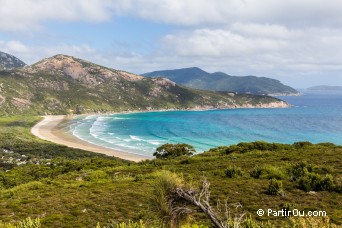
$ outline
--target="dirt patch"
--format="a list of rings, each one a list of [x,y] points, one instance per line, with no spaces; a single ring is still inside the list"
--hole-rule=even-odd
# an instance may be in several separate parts
[[[5,101],[5,97],[4,97],[0,95],[0,107]]]
[[[11,103],[15,106],[19,108],[28,108],[31,104],[32,103],[28,100],[20,98],[12,98],[12,99]]]

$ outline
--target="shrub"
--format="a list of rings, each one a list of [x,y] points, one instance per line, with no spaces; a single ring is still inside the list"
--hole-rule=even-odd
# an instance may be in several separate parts
[[[336,145],[332,143],[326,142],[321,143],[315,144],[318,146],[327,147],[332,148],[336,147]]]
[[[271,166],[265,166],[263,170],[263,173],[265,173],[265,178],[269,179],[273,179],[274,178],[280,180],[284,178],[285,176],[284,172],[281,170],[282,169],[277,167]]]
[[[33,219],[31,219],[30,217],[21,222],[15,227],[18,228],[40,228],[41,226],[40,220],[39,218]]]
[[[293,147],[297,148],[295,149],[309,147],[313,145],[312,143],[307,141],[302,141],[304,142],[297,142],[293,143]]]
[[[135,182],[138,182],[143,180],[143,175],[139,174],[137,174],[134,179]]]
[[[110,180],[108,178],[108,174],[105,172],[101,170],[95,170],[97,171],[92,171],[87,175],[84,177],[84,180],[88,181],[97,182],[106,181]]]
[[[263,169],[257,166],[251,171],[250,172],[250,176],[256,179],[259,179],[261,176],[263,172]]]
[[[117,223],[115,224],[111,224],[108,226],[104,226],[103,228],[109,227],[118,228],[145,228],[147,227],[141,219],[139,222],[130,221],[126,222]],[[101,228],[100,224],[98,223],[96,227],[97,228]]]
[[[189,156],[193,155],[196,151],[193,146],[192,146],[188,144],[171,144],[167,143],[169,144],[165,144],[157,148],[155,153],[152,155],[154,156],[158,159],[167,159],[174,158],[182,156]]]
[[[16,225],[14,225],[10,223],[2,223],[0,220],[0,227],[3,228],[39,228],[41,227],[41,223],[39,218],[33,219],[32,219],[29,217],[24,220],[20,222]]]
[[[334,191],[338,193],[342,193],[342,185],[337,185],[336,187],[335,185]]]
[[[297,205],[294,203],[285,203],[282,205],[282,209],[286,210],[287,211],[292,211],[292,210],[297,208]]]
[[[277,195],[282,194],[283,190],[282,181],[280,180],[278,180],[274,178],[269,181],[269,184],[267,188],[266,193],[269,195]]]
[[[242,176],[242,172],[240,167],[232,166],[233,167],[228,167],[225,171],[225,173],[226,177],[231,178],[235,178],[239,176]]]
[[[254,142],[243,142],[236,145],[229,146],[229,147],[225,149],[225,153],[228,154],[235,152],[236,153],[244,153],[255,150],[264,151],[272,151],[289,150],[292,148],[291,145],[285,144],[274,143],[270,143],[262,141],[256,141]]]
[[[284,178],[285,176],[285,175],[282,169],[272,166],[266,166],[260,167],[256,166],[251,172],[250,170],[250,176],[256,179],[272,179],[274,178],[280,180]]]
[[[289,222],[290,227],[311,227],[328,228],[332,228],[336,227],[336,228],[338,227],[330,223],[330,218],[327,216],[323,217],[290,217]]]
[[[172,227],[178,224],[180,220],[187,216],[187,213],[181,213],[183,211],[177,211],[174,209],[179,207],[177,206],[183,204],[184,200],[178,197],[176,193],[177,189],[183,187],[185,184],[183,178],[174,173],[164,170],[156,173],[155,178],[153,185],[153,190],[150,202],[151,202],[152,210],[156,212],[163,221],[171,227]],[[176,216],[174,212],[180,213],[180,216]]]
[[[321,175],[313,173],[309,173],[299,179],[298,182],[298,188],[303,190],[306,191],[329,191],[334,189],[333,177],[330,175],[329,174],[323,177]]]
[[[297,187],[302,190],[307,191],[331,191],[335,189],[332,175],[328,174],[325,173],[327,173],[331,171],[331,169],[326,167],[320,167],[311,165],[305,162],[300,162],[290,168],[289,173],[291,175],[291,179],[297,183]],[[326,174],[325,176],[320,175],[322,174]]]
[[[21,185],[16,186],[10,189],[3,189],[1,193],[4,196],[9,198],[21,193],[30,191],[35,190],[42,188],[43,185],[44,184],[38,181],[32,181]]]

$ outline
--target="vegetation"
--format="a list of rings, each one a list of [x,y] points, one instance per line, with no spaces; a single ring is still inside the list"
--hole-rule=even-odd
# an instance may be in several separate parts
[[[266,193],[270,195],[282,195],[283,191],[283,187],[282,182],[281,180],[278,180],[274,178],[269,181],[268,189],[267,187]]]
[[[167,143],[157,148],[155,153],[152,155],[154,156],[158,159],[170,159],[182,156],[186,156],[185,157],[193,155],[196,151],[194,147],[188,144],[171,144]]]
[[[32,219],[29,217],[24,220],[15,225],[14,225],[10,223],[1,223],[0,221],[0,228],[39,228],[41,227],[41,223],[39,218],[33,219]]]
[[[288,86],[282,84],[280,81],[264,77],[246,76],[243,77],[231,76],[221,72],[211,73],[206,72],[198,68],[194,67],[195,68],[187,68],[183,69],[171,70],[157,71],[144,74],[142,75],[150,77],[165,77],[177,83],[185,85],[193,88],[200,89],[210,90],[215,91],[228,91],[241,93],[264,94],[295,94],[299,92]]]
[[[234,177],[242,176],[242,173],[241,168],[235,166],[232,166],[228,167],[225,171],[225,175],[229,178],[236,178]]]
[[[102,155],[65,147],[37,139],[30,134],[29,129],[40,117],[15,116],[0,119],[0,202],[0,224],[18,225],[24,218],[39,218],[42,227],[117,227],[167,227],[171,224],[177,224],[181,227],[212,227],[213,222],[205,211],[208,207],[200,208],[204,201],[199,201],[199,195],[205,188],[210,195],[208,202],[216,212],[217,217],[224,221],[227,207],[232,222],[244,215],[239,221],[241,227],[309,227],[328,227],[332,224],[342,225],[342,196],[341,192],[342,176],[342,147],[328,143],[322,144],[300,143],[289,145],[260,142],[246,143],[216,148],[206,152],[188,157],[183,156],[165,159],[157,159],[134,163]],[[289,209],[297,209],[301,211],[326,211],[328,217],[290,217],[256,216],[256,210],[269,208],[274,210]],[[232,173],[242,173],[236,178],[227,178],[226,170]],[[278,194],[268,194],[269,185],[273,187]],[[175,208],[182,209],[180,214],[175,212]]]
[[[253,106],[262,106],[276,103],[284,105],[281,100],[272,97],[240,94],[233,95],[225,92],[212,92],[192,89],[177,85],[169,80],[160,78],[156,79],[146,78],[122,71],[111,69],[69,56],[58,55],[51,58],[43,60],[31,66],[19,69],[7,70],[0,70],[0,115],[28,114],[32,115],[59,114],[103,113],[107,112],[172,109],[227,108]]]

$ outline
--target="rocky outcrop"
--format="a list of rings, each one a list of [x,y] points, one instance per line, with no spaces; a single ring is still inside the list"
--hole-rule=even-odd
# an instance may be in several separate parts
[[[108,113],[112,112],[152,110],[195,110],[241,108],[270,108],[289,107],[286,103],[276,98],[260,95],[243,94],[231,92],[216,92],[193,89],[178,85],[169,79],[161,78],[147,78],[123,71],[112,69],[69,56],[57,55],[50,58],[45,59],[31,66],[11,71],[0,71],[4,77],[0,77],[0,102],[4,103],[0,107],[0,114],[17,113],[41,114]]]
[[[11,102],[14,106],[20,109],[25,109],[30,108],[28,107],[32,104],[31,103],[30,101],[25,99],[13,97]]]
[[[17,68],[21,68],[27,65],[22,61],[14,56],[0,51],[0,69],[7,70],[15,69]]]
[[[0,96],[0,107],[5,101],[5,96],[4,98],[1,94]]]
[[[93,63],[78,59],[71,56],[61,55],[56,55],[56,56],[42,60],[25,70],[31,73],[42,72],[53,72],[59,74],[63,74],[73,80],[81,82],[89,87],[94,87],[107,81],[115,81],[121,79],[129,81],[138,81],[144,78],[143,77],[123,71],[119,71],[102,67]]]

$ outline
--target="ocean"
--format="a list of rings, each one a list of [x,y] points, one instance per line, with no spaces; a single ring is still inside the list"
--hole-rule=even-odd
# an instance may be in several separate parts
[[[70,122],[70,132],[78,138],[94,144],[126,152],[151,156],[157,147],[166,143],[185,143],[193,145],[197,152],[202,152],[214,147],[231,145],[241,142],[248,142],[260,140],[269,142],[290,143],[301,141],[309,141],[314,143],[325,142],[331,142],[342,146],[342,93],[315,92],[293,97],[279,97],[294,106],[290,108],[274,109],[236,109],[201,111],[176,111],[154,112],[107,115],[93,115],[85,117],[78,116]]]

